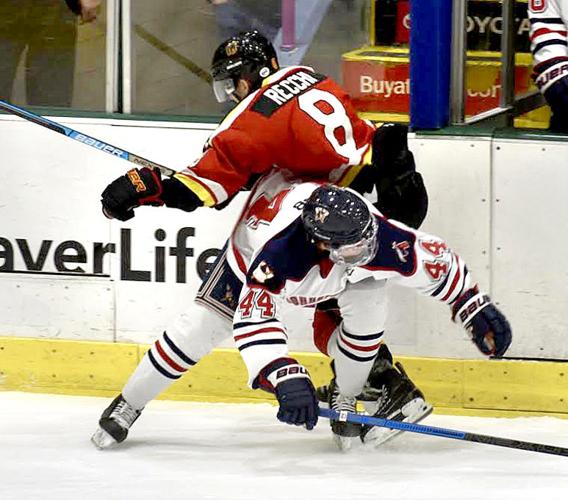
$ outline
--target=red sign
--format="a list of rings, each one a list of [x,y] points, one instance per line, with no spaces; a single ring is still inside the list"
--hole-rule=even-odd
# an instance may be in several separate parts
[[[384,62],[356,61],[344,60],[342,64],[343,85],[352,98],[356,109],[361,112],[375,112],[408,114],[410,90],[409,70],[407,61],[398,63]],[[466,115],[474,115],[498,107],[501,87],[499,68],[495,67],[493,79],[483,79],[486,83],[480,88],[468,88],[466,94]],[[516,69],[516,94],[527,92],[530,79],[530,68],[519,65]],[[469,67],[468,72],[472,82],[476,80],[476,67]]]
[[[397,3],[396,19],[395,38],[395,42],[398,44],[409,44],[410,26],[410,6],[409,1],[405,0],[400,0]]]

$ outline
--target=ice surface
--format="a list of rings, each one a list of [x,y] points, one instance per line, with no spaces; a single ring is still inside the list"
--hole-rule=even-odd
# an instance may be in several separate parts
[[[271,499],[476,500],[568,500],[568,458],[409,433],[376,450],[360,448],[342,454],[334,448],[325,419],[311,432],[287,426],[275,420],[275,407],[266,404],[244,405],[189,403],[157,401],[150,404],[136,423],[129,438],[120,448],[104,451],[96,450],[89,440],[100,414],[111,399],[0,392],[0,500],[18,500],[197,499]],[[568,447],[568,421],[549,417],[504,419],[441,416],[432,415],[423,423],[459,430]]]

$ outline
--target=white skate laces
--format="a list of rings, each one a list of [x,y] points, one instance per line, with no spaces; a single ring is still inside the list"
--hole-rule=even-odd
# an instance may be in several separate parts
[[[138,416],[140,412],[130,406],[124,399],[119,402],[111,413],[109,417],[117,422],[118,424],[127,429],[129,429]]]
[[[124,441],[128,434],[129,429],[140,415],[142,410],[138,410],[132,407],[120,394],[102,414],[99,420],[99,427],[92,436],[91,440],[96,447],[100,449],[110,448]]]
[[[354,412],[356,409],[356,397],[345,396],[338,392],[339,391],[334,391],[331,398],[331,408],[339,413],[344,412]]]

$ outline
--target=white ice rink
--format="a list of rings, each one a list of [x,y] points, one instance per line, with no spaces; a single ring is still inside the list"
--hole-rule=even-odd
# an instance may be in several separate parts
[[[0,500],[176,499],[271,499],[476,500],[568,500],[568,458],[415,434],[407,434],[377,450],[358,449],[344,455],[336,450],[330,438],[327,421],[321,421],[316,430],[309,432],[281,424],[275,420],[275,408],[269,405],[244,405],[156,402],[150,404],[121,448],[104,452],[95,449],[89,441],[99,415],[108,403],[108,399],[0,392]],[[424,423],[466,431],[568,447],[568,421],[549,417],[504,419],[438,416],[433,414]]]

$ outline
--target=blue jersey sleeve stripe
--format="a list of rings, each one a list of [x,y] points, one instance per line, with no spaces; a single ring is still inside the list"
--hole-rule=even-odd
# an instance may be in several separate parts
[[[235,323],[233,327],[235,330],[241,328],[252,326],[265,325],[263,324],[274,323],[272,322],[278,323],[278,320],[274,319],[269,319],[265,320],[256,322],[243,322]]]
[[[555,18],[549,17],[545,18],[533,17],[535,18],[530,18],[529,20],[531,24],[541,23],[548,24],[557,24],[564,25],[564,21],[560,18]]]
[[[250,342],[239,347],[238,346],[239,351],[243,351],[243,350],[253,346],[260,345],[265,345],[286,344],[286,340],[282,339],[266,339],[264,340],[258,340]]]
[[[568,42],[566,40],[558,39],[552,39],[554,40],[550,40],[542,42],[536,45],[532,51],[533,55],[537,53],[544,48],[548,46],[556,45],[563,46],[568,46]]]

